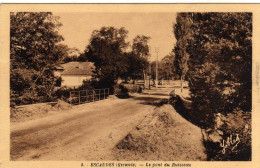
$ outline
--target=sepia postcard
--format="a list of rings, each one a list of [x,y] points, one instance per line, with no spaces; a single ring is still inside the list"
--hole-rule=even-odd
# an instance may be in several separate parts
[[[260,47],[260,4],[1,4],[0,9],[0,97],[1,125],[0,154],[0,168],[93,168],[108,167],[113,168],[124,167],[159,168],[174,167],[213,168],[258,168],[260,156],[259,105]]]

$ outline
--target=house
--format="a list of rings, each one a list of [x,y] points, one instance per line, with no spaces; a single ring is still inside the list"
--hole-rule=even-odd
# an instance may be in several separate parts
[[[92,78],[93,72],[95,69],[95,67],[93,63],[91,62],[67,62],[69,63],[61,64],[61,66],[57,67],[55,72],[54,74],[62,79],[61,86],[73,87],[77,87],[82,85],[84,80],[89,80]]]

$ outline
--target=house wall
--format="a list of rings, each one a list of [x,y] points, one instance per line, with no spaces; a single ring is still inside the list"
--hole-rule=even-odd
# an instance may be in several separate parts
[[[62,76],[62,81],[61,86],[74,87],[74,86],[76,87],[82,85],[84,80],[89,80],[91,79],[91,75],[62,75],[61,78]]]

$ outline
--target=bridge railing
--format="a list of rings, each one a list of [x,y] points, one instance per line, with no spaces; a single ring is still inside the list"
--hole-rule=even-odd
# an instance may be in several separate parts
[[[106,99],[109,95],[109,88],[106,88],[104,89],[85,90],[75,91],[70,91],[70,96],[69,100],[70,104],[81,104],[86,103],[93,102]]]

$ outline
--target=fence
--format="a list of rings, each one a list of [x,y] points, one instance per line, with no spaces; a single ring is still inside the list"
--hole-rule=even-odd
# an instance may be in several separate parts
[[[70,104],[81,104],[91,102],[93,102],[106,99],[109,95],[109,88],[104,88],[106,89],[99,89],[89,90],[73,91],[70,92],[70,99],[69,97]]]

